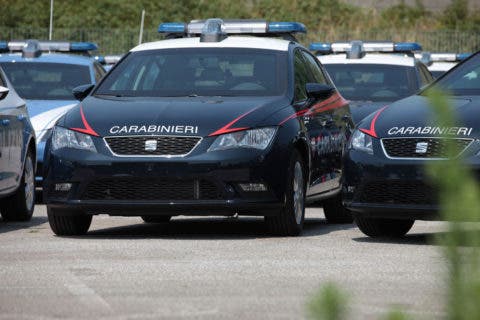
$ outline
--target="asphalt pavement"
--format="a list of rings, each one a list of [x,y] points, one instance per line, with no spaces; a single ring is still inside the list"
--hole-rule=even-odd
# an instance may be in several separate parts
[[[179,217],[164,225],[147,224],[137,217],[95,216],[89,234],[81,237],[56,237],[48,226],[45,206],[37,205],[32,221],[25,223],[0,223],[0,319],[246,319],[301,319],[306,317],[306,304],[323,284],[334,281],[348,296],[349,319],[380,319],[391,307],[402,308],[418,319],[436,319],[445,317],[445,286],[446,264],[441,247],[432,244],[433,237],[446,229],[445,222],[417,222],[406,238],[397,241],[375,240],[366,237],[352,225],[330,225],[325,222],[321,208],[308,208],[305,230],[301,238],[273,237],[266,234],[263,219],[210,217],[195,218]]]

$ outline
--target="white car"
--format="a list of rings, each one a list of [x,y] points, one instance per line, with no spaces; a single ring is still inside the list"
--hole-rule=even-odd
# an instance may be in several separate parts
[[[415,54],[415,57],[421,61],[426,64],[429,70],[435,78],[439,77],[462,61],[469,57],[472,54],[468,53],[461,53],[457,54],[453,53],[434,53],[424,52]]]
[[[352,42],[322,43],[314,43],[310,44],[310,50],[316,53],[317,58],[325,67],[333,81],[343,96],[351,101],[350,106],[354,122],[357,123],[369,114],[394,101],[402,99],[415,93],[422,87],[430,83],[434,79],[424,64],[414,57],[414,52],[421,50],[421,46],[416,43],[368,42],[354,41]]]

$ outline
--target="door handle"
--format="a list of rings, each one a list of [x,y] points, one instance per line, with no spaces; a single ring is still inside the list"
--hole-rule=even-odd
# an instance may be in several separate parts
[[[8,126],[10,124],[10,120],[8,119],[3,119],[2,121],[1,119],[1,124],[4,126]]]

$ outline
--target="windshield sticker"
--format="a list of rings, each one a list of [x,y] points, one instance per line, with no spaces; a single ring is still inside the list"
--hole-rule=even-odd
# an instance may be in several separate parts
[[[425,127],[393,127],[387,131],[388,135],[414,135],[418,134],[427,135],[458,135],[469,136],[474,128],[462,127],[431,127],[427,126]]]
[[[182,125],[131,125],[129,126],[114,126],[109,129],[110,134],[141,133],[164,133],[187,134],[198,134],[198,126]]]

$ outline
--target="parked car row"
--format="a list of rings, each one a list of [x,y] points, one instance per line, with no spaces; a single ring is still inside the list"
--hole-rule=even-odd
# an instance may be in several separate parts
[[[423,60],[415,57],[422,49],[419,44],[385,42],[313,43],[309,51],[299,44],[294,35],[307,32],[305,26],[297,22],[276,22],[209,19],[205,21],[160,24],[159,31],[167,39],[138,46],[122,57],[115,57],[117,65],[106,74],[100,63],[106,59],[72,55],[72,46],[88,55],[94,46],[28,41],[15,54],[15,43],[6,44],[8,53],[0,56],[0,65],[26,102],[38,140],[21,158],[23,173],[30,152],[32,169],[38,159],[37,182],[41,182],[51,228],[57,235],[80,235],[88,231],[94,214],[140,216],[147,223],[168,222],[174,215],[262,215],[273,234],[295,236],[302,232],[306,204],[321,202],[329,223],[351,222],[353,217],[362,231],[369,236],[400,236],[405,234],[416,219],[432,218],[436,202],[418,204],[413,202],[431,189],[424,189],[420,172],[423,164],[432,159],[441,159],[442,133],[450,134],[467,148],[472,148],[475,132],[471,116],[463,128],[437,128],[432,122],[423,94],[433,78]],[[478,53],[440,79],[434,86],[462,94],[480,95],[477,77]],[[461,72],[470,80],[459,87],[444,85],[449,76]],[[30,196],[30,173],[24,173],[23,183],[17,176],[9,190],[20,190],[20,184]],[[46,53],[42,51],[60,51],[68,45],[70,54]],[[11,197],[1,203],[11,203]],[[73,96],[82,103],[73,102]]]

